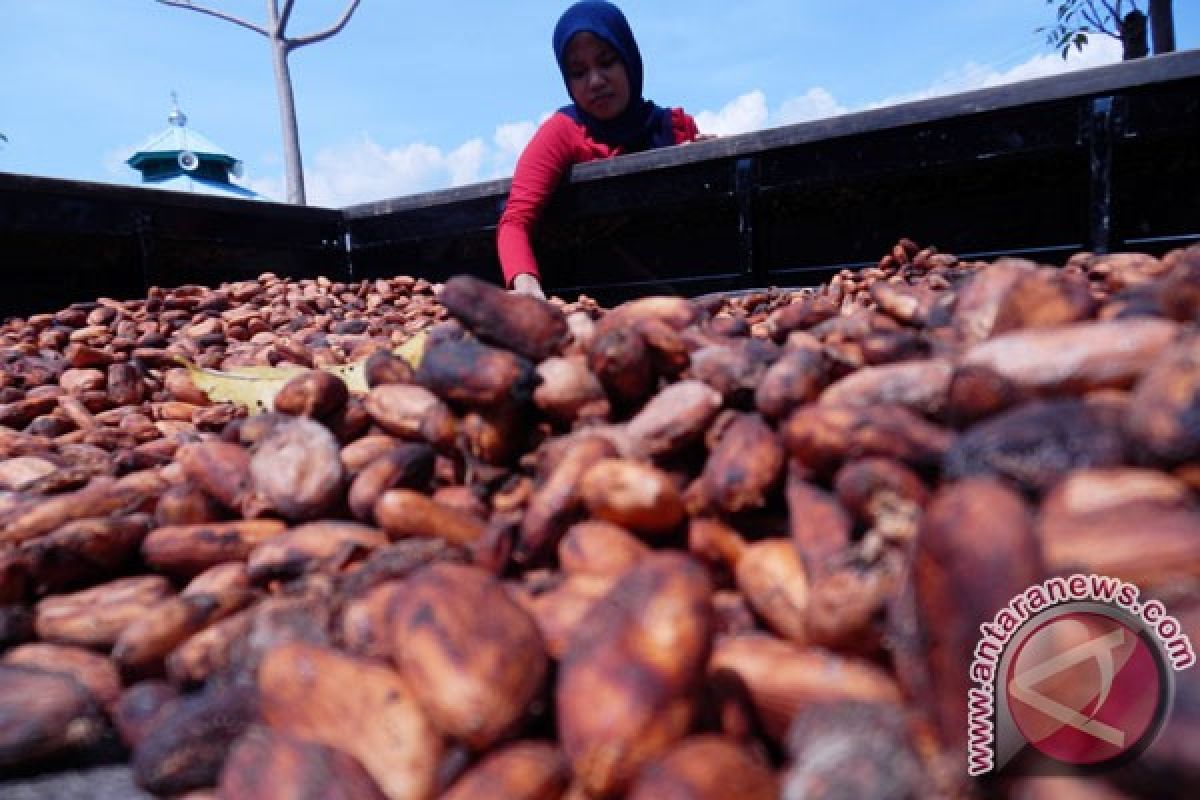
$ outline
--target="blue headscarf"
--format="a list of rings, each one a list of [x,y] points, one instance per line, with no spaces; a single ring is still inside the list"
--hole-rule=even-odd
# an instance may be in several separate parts
[[[555,28],[552,42],[558,64],[570,97],[570,84],[565,61],[568,43],[577,33],[588,32],[602,40],[614,49],[624,64],[630,85],[630,103],[616,119],[602,121],[586,113],[573,102],[559,110],[584,126],[595,140],[613,146],[619,146],[630,152],[675,144],[670,112],[643,98],[643,68],[639,49],[625,17],[615,5],[601,0],[584,0],[569,7],[560,18]]]

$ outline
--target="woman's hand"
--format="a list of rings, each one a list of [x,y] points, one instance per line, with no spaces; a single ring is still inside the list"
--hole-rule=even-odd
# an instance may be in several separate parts
[[[542,300],[546,299],[545,294],[537,277],[528,273],[523,273],[518,275],[514,278],[512,292],[519,294],[532,296]]]

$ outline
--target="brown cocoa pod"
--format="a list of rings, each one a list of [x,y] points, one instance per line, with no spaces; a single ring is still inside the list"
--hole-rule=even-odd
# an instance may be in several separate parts
[[[386,800],[384,796],[360,764],[349,755],[335,748],[283,735],[261,726],[252,726],[231,748],[221,770],[218,782],[219,797],[223,800]]]
[[[1002,258],[974,274],[959,291],[956,299],[952,323],[954,329],[963,343],[969,345],[984,341],[991,336],[999,309],[1006,295],[1019,279],[1036,271],[1038,265],[1025,259]]]
[[[755,758],[734,740],[724,736],[707,734],[689,737],[676,745],[668,753],[645,766],[638,775],[627,796],[631,800],[722,800],[735,797],[741,800],[778,800],[779,790],[777,779],[768,766]]]
[[[1179,326],[1167,320],[1147,318],[1074,323],[1049,330],[1032,330],[1005,334],[973,347],[963,355],[961,365],[986,367],[1008,380],[1020,390],[1043,394],[1075,394],[1099,388],[1125,388],[1131,386],[1176,338]]]
[[[99,740],[105,729],[104,719],[93,698],[72,676],[61,672],[49,672],[22,666],[3,664],[0,668],[0,718],[6,721],[0,728],[0,768],[15,768],[92,744]]]
[[[131,764],[138,785],[156,794],[175,795],[189,790],[214,786],[230,748],[257,716],[258,710],[253,691],[245,688],[223,687],[208,689],[198,694],[181,696],[167,702],[149,723],[141,739],[134,748]]]
[[[994,476],[1008,479],[1028,492],[1040,492],[1049,488],[1071,469],[1115,466],[1126,462],[1126,449],[1119,425],[1119,412],[1075,399],[1028,403],[974,426],[956,439],[945,455],[943,470],[948,479],[956,479],[974,476]]]
[[[346,501],[354,516],[362,522],[373,523],[374,506],[384,491],[395,488],[421,489],[427,487],[433,475],[435,454],[428,445],[417,443],[406,443],[395,446],[358,471],[350,485]]]
[[[757,386],[762,382],[766,372],[779,356],[779,349],[771,342],[754,339],[735,339],[728,345],[718,345],[703,347],[692,353],[689,373],[693,378],[709,384],[719,393],[727,404],[743,408],[752,403]]]
[[[784,539],[765,539],[747,545],[737,563],[735,573],[737,586],[750,606],[766,623],[769,628],[784,638],[802,646],[808,641],[807,632],[809,582],[804,566],[791,541]]]
[[[195,485],[188,483],[172,487],[162,494],[155,509],[155,523],[160,527],[180,525],[191,525],[215,522],[221,518],[221,510],[212,496]]]
[[[352,477],[379,457],[391,451],[397,444],[396,439],[389,435],[383,434],[369,434],[344,445],[341,450],[341,460],[346,473]]]
[[[570,780],[570,768],[562,752],[553,743],[536,741],[522,741],[496,749],[467,771],[441,796],[441,800],[560,800]]]
[[[965,746],[970,667],[982,624],[989,621],[1015,596],[1044,577],[1042,554],[1028,510],[1021,496],[994,479],[973,478],[943,487],[932,499],[923,518],[915,546],[911,585],[916,602],[926,668],[937,695],[926,697],[921,689],[909,689],[918,701],[930,709],[943,743],[956,752]],[[922,677],[901,669],[902,680]]]
[[[392,649],[392,615],[395,602],[405,592],[405,584],[401,581],[387,581],[370,588],[353,598],[346,601],[341,611],[339,632],[344,649],[354,655],[383,660],[390,660]]]
[[[923,327],[929,324],[934,313],[936,304],[941,294],[926,287],[876,282],[870,286],[869,294],[880,310],[899,322],[918,327]]]
[[[110,710],[114,707],[121,693],[121,680],[113,661],[108,658],[83,648],[38,642],[20,645],[7,651],[1,659],[4,665],[20,666],[69,675],[87,690],[101,709]]]
[[[722,398],[718,392],[701,381],[687,380],[669,385],[649,400],[638,414],[625,426],[630,442],[630,453],[633,457],[650,459],[672,454],[688,444],[701,438],[712,423],[722,404]]]
[[[906,541],[916,535],[916,527],[922,510],[928,500],[929,492],[919,477],[904,465],[894,460],[878,458],[866,458],[847,463],[835,474],[834,487],[840,505],[864,525],[877,529],[890,538]]]
[[[677,554],[652,553],[618,581],[611,591],[588,612],[569,642],[561,662],[555,697],[560,740],[579,782],[592,793],[602,795],[622,791],[646,763],[664,753],[688,731],[694,712],[694,697],[708,659],[712,626],[711,588],[703,569],[689,558]],[[594,713],[598,703],[607,709],[602,717]]]
[[[475,409],[486,409],[509,405],[525,405],[534,389],[535,375],[532,364],[524,358],[511,352],[486,346],[473,340],[432,342],[427,348],[417,372],[417,381],[444,401]]]
[[[18,456],[0,462],[0,488],[13,491],[20,491],[29,487],[34,484],[40,479],[55,472],[58,468],[52,461],[36,456]]]
[[[953,371],[952,363],[944,359],[927,359],[880,366],[865,367],[831,384],[820,395],[819,402],[824,405],[848,407],[865,407],[879,405],[893,405],[905,407],[916,413],[931,416],[939,416],[946,404]]]
[[[533,393],[533,403],[546,415],[560,424],[571,425],[578,417],[582,409],[590,404],[606,401],[603,387],[587,367],[586,358],[580,354],[575,356],[546,358],[535,368],[540,381]]]
[[[816,578],[810,582],[807,601],[806,636],[809,643],[829,648],[842,653],[857,654],[869,657],[877,654],[883,642],[886,605],[895,587],[895,578],[883,569],[862,569],[850,566]]]
[[[45,641],[87,647],[110,648],[128,626],[145,615],[154,604],[171,594],[170,584],[160,575],[146,575],[119,579],[72,594],[48,597],[39,602],[36,613],[36,626],[39,637]]]
[[[700,479],[709,507],[729,515],[761,508],[779,482],[784,466],[784,450],[775,433],[757,414],[738,414],[725,428],[709,455]]]
[[[533,597],[519,599],[535,620],[545,645],[546,652],[552,658],[561,660],[569,642],[584,617],[611,589],[615,582],[615,576],[572,575],[556,586]]]
[[[495,466],[503,466],[511,463],[524,446],[525,422],[523,411],[509,406],[503,406],[490,411],[469,411],[463,416],[460,427],[462,446],[466,453],[485,464]]]
[[[889,674],[868,661],[834,654],[819,648],[800,648],[768,634],[753,633],[722,637],[715,642],[709,669],[710,674],[735,676],[748,690],[765,734],[776,742],[783,742],[789,725],[797,713],[808,706],[833,700],[840,702],[861,701],[901,704],[901,691]]]
[[[785,352],[765,372],[755,391],[755,406],[763,416],[773,420],[781,419],[798,407],[815,400],[830,379],[829,369],[824,356],[820,350],[805,348]]]
[[[142,556],[146,563],[156,569],[174,575],[191,578],[216,565],[236,561],[244,561],[259,544],[268,539],[280,535],[287,527],[283,521],[275,519],[257,519],[162,527],[150,532],[142,542]]]
[[[252,607],[225,618],[207,627],[190,637],[169,654],[164,662],[167,674],[173,683],[183,686],[203,684],[212,676],[223,672],[231,666],[234,644],[243,638],[252,630],[256,614],[260,611],[260,607]]]
[[[403,489],[393,489],[384,492],[375,505],[374,514],[377,523],[392,537],[438,537],[456,545],[467,545],[483,537],[487,525],[482,520],[453,508],[439,504],[419,492]]]
[[[794,302],[772,313],[766,321],[767,331],[771,338],[780,343],[793,331],[805,330],[838,315],[838,308],[826,297],[813,295],[800,298],[798,302]]]
[[[36,591],[41,594],[55,593],[80,585],[92,583],[119,571],[137,554],[141,542],[152,525],[148,514],[132,514],[127,516],[116,516],[78,520],[65,524],[49,534],[27,542],[18,548],[18,552],[27,559],[36,582]]]
[[[139,405],[145,398],[147,393],[146,384],[141,371],[136,365],[128,363],[117,363],[109,366],[107,370],[106,389],[109,401],[114,407]]]
[[[641,404],[653,391],[656,378],[649,352],[642,337],[634,328],[612,327],[598,333],[591,343],[587,356],[589,369],[596,377],[604,388],[614,406],[621,409],[634,408]]]
[[[783,777],[781,799],[790,800],[815,796],[916,798],[934,796],[923,762],[913,748],[905,709],[897,703],[850,701],[818,703],[800,710],[790,728],[787,739],[789,766]]]
[[[997,309],[992,328],[992,335],[1020,329],[1045,329],[1086,320],[1093,312],[1095,305],[1086,279],[1055,272],[1041,271],[1020,276],[1004,295]]]
[[[121,483],[106,476],[97,476],[81,489],[47,498],[38,497],[0,514],[0,544],[16,544],[48,533],[75,520],[105,517],[111,514],[134,510],[156,495],[141,487]]]
[[[163,378],[164,390],[169,397],[176,401],[201,406],[208,406],[211,402],[207,395],[194,384],[188,370],[183,368],[173,368],[166,371]]]
[[[415,378],[415,372],[412,366],[404,359],[386,350],[377,350],[367,358],[363,368],[366,382],[368,387],[372,388],[384,385],[403,384],[411,384]]]
[[[951,424],[964,427],[1014,406],[1023,399],[1023,393],[1008,379],[987,367],[979,366],[959,366],[954,371],[947,392],[944,416]]]
[[[548,471],[531,496],[522,521],[519,541],[515,555],[518,561],[528,562],[539,558],[554,547],[567,528],[583,511],[582,478],[589,468],[603,459],[616,455],[616,450],[607,438],[585,434],[573,438],[565,455]]]
[[[238,562],[230,562],[213,566],[197,575],[186,585],[180,594],[187,596],[202,594],[211,594],[215,595],[249,589],[250,581],[245,564]]]
[[[389,668],[346,656],[329,649],[299,642],[278,646],[267,653],[257,674],[262,717],[275,731],[339,749],[356,758],[389,800],[428,800],[433,797],[442,742],[403,679]]]
[[[244,589],[236,589],[219,594],[199,593],[170,597],[153,606],[146,615],[136,620],[122,630],[113,647],[112,658],[126,673],[141,674],[160,671],[165,657],[190,636],[212,623],[237,611],[252,599],[250,592]]]
[[[900,331],[883,331],[866,335],[859,343],[865,363],[874,366],[914,360],[929,359],[931,348],[929,338],[914,331],[902,330]]]
[[[255,491],[286,519],[296,522],[317,519],[342,497],[344,476],[338,443],[329,430],[319,423],[304,417],[297,417],[275,429],[258,447],[250,463],[250,471]]]
[[[338,572],[352,562],[361,560],[366,554],[389,543],[386,534],[375,528],[346,521],[326,520],[301,525],[257,544],[247,558],[246,568],[249,578],[256,583],[263,583],[273,580],[288,580],[314,571]]]
[[[669,380],[675,380],[690,364],[690,357],[687,343],[677,330],[662,320],[658,319],[643,319],[636,324],[636,328],[647,348],[654,371],[659,375]]]
[[[832,473],[844,460],[872,456],[893,458],[913,467],[924,468],[937,466],[955,438],[951,432],[927,422],[900,406],[881,405],[869,408],[849,408],[826,406],[803,407],[791,415],[782,426],[781,431],[785,446],[791,456],[818,473]]]
[[[534,619],[509,599],[499,583],[484,571],[470,566],[441,564],[429,566],[410,578],[393,611],[393,660],[430,720],[446,735],[461,740],[475,750],[483,751],[518,726],[527,706],[541,688],[548,667],[542,642]],[[489,609],[485,618],[477,613],[483,608]]]
[[[745,550],[746,543],[736,530],[717,520],[700,517],[691,517],[688,526],[688,551],[721,574],[732,574]]]
[[[635,533],[652,536],[668,533],[676,528],[685,517],[682,499],[670,476],[654,467],[625,459],[607,458],[595,463],[584,472],[580,480],[580,492],[587,508],[596,517],[628,529]]]
[[[517,295],[468,275],[457,275],[446,282],[438,298],[451,314],[482,340],[514,352],[534,362],[542,361],[560,350],[568,335],[567,324],[561,311],[545,301],[534,297]]]
[[[558,562],[562,570],[568,574],[616,577],[628,571],[650,552],[646,545],[623,529],[613,524],[597,520],[587,520],[571,526],[558,545]]]
[[[423,439],[428,419],[435,418],[444,420],[452,419],[453,415],[449,408],[430,390],[422,386],[399,384],[386,384],[371,389],[364,398],[364,406],[375,423],[389,433],[405,439],[418,441]]]
[[[789,469],[786,481],[785,494],[788,508],[791,542],[810,576],[816,578],[836,568],[846,559],[852,530],[852,521],[833,495],[809,482],[805,470],[793,464]]]
[[[227,510],[240,513],[250,505],[253,486],[250,470],[251,454],[241,446],[228,442],[206,441],[182,445],[177,451],[175,457],[190,481],[200,488]]]
[[[395,580],[403,580],[425,565],[432,563],[466,563],[467,553],[464,547],[452,544],[441,538],[423,538],[401,539],[375,551],[363,562],[341,579],[342,594],[347,597],[355,597],[382,583]]]
[[[1191,336],[1182,340],[1156,360],[1136,387],[1125,421],[1125,429],[1138,452],[1154,462],[1171,465],[1195,460],[1200,453],[1200,437],[1191,421],[1197,406],[1197,390],[1200,386],[1200,337]]]
[[[280,413],[324,419],[332,417],[344,408],[349,397],[349,392],[345,383],[340,377],[323,370],[309,370],[290,379],[280,389],[273,401],[274,409]]]
[[[111,712],[113,723],[123,743],[130,749],[136,748],[143,740],[157,718],[180,693],[177,688],[163,681],[151,680],[137,683],[121,692]]]

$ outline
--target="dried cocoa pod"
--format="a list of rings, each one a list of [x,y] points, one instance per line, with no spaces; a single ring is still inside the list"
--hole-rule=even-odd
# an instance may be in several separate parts
[[[272,580],[287,580],[314,571],[339,571],[352,561],[361,560],[364,555],[388,543],[387,535],[375,528],[346,521],[326,520],[301,525],[270,538],[255,546],[247,560],[247,572],[253,582],[262,583]]]
[[[792,331],[806,330],[837,315],[839,309],[826,297],[812,295],[801,299],[772,313],[766,321],[767,331],[771,338],[781,343]]]
[[[881,405],[869,408],[849,408],[826,406],[803,407],[790,416],[781,428],[785,446],[791,456],[818,473],[830,473],[846,460],[872,456],[893,458],[918,469],[932,467],[939,463],[955,438],[951,432],[927,422],[901,406]]]
[[[353,476],[381,456],[389,452],[397,446],[397,440],[388,434],[370,434],[343,445],[341,452],[341,458],[346,474]]]
[[[784,638],[801,645],[807,642],[807,632],[809,582],[804,566],[791,541],[784,539],[765,539],[747,545],[737,563],[735,573],[737,586],[753,610],[766,622],[768,627]]]
[[[17,544],[51,532],[75,520],[104,517],[112,514],[135,509],[151,497],[148,493],[131,486],[127,488],[107,476],[96,476],[83,489],[47,498],[39,498],[0,514],[0,544]]]
[[[252,726],[231,748],[221,770],[218,785],[221,800],[381,800],[385,798],[367,772],[351,757],[338,749],[280,734],[262,726]]]
[[[245,565],[239,562],[232,562],[216,565],[202,572],[195,577],[183,588],[181,595],[188,596],[202,594],[224,594],[250,588],[250,581]]]
[[[228,510],[239,513],[250,505],[253,486],[250,470],[251,454],[237,444],[217,441],[207,441],[182,445],[176,452],[176,460],[182,467],[188,479]]]
[[[824,355],[818,350],[805,348],[785,352],[765,372],[755,391],[755,406],[763,416],[773,420],[781,419],[798,407],[815,400],[830,378],[829,370]]]
[[[518,598],[535,620],[545,645],[546,652],[552,658],[561,660],[571,639],[583,618],[611,589],[618,576],[572,575],[554,587],[530,598]]]
[[[548,667],[543,646],[535,621],[509,598],[499,584],[485,571],[469,566],[440,564],[427,567],[410,578],[393,611],[393,660],[432,723],[446,735],[464,741],[470,748],[482,751],[516,728],[528,705],[541,688]],[[477,612],[488,608],[486,618]]]
[[[1192,421],[1197,403],[1197,389],[1200,385],[1200,337],[1189,336],[1168,350],[1156,360],[1136,387],[1125,422],[1125,429],[1138,452],[1154,462],[1172,465],[1195,460],[1200,453],[1200,437]]]
[[[646,545],[625,530],[613,524],[597,520],[587,520],[571,526],[558,545],[558,562],[564,573],[571,574],[616,577],[628,571],[650,552]]]
[[[437,766],[443,748],[439,735],[421,710],[404,680],[390,668],[342,655],[336,651],[303,643],[281,644],[267,653],[257,674],[263,719],[277,732],[340,749],[357,759],[389,800],[428,800],[434,795]]]
[[[937,690],[934,697],[925,697],[920,689],[911,690],[918,701],[930,709],[943,743],[956,752],[965,745],[970,667],[982,624],[991,620],[1013,597],[1044,578],[1042,554],[1026,505],[1019,495],[995,479],[973,478],[943,487],[934,497],[926,510],[916,542],[912,571],[912,584],[928,674]],[[900,671],[902,679],[921,677]]]
[[[149,608],[170,594],[171,588],[166,579],[158,575],[146,575],[119,579],[72,594],[48,597],[39,602],[36,613],[36,626],[39,637],[48,642],[78,645],[83,647],[108,648],[115,643],[124,629],[147,613]]]
[[[935,416],[941,413],[946,403],[953,370],[952,364],[946,359],[927,359],[873,367],[865,367],[831,384],[820,395],[819,401],[822,405],[848,407],[864,407],[880,405],[897,405],[926,416]]]
[[[583,509],[582,477],[593,465],[616,454],[616,450],[607,438],[585,434],[571,440],[570,449],[546,474],[531,496],[523,519],[516,554],[518,561],[528,562],[539,558],[556,545],[558,540]]]
[[[170,574],[191,578],[216,565],[236,561],[244,561],[257,546],[268,539],[280,535],[287,527],[283,521],[275,519],[257,519],[161,527],[150,532],[142,542],[142,556],[146,563],[156,569]]]
[[[952,324],[961,341],[968,346],[986,340],[991,336],[999,309],[1006,295],[1019,279],[1036,271],[1038,265],[1026,259],[1002,258],[974,274],[958,292],[955,305]]]
[[[1127,467],[1080,469],[1069,472],[1044,498],[1040,511],[1043,517],[1097,513],[1119,510],[1123,506],[1135,503],[1148,507],[1155,506],[1167,509],[1180,509],[1191,508],[1195,505],[1189,487],[1182,481],[1166,473],[1155,470]]]
[[[635,533],[652,536],[668,533],[676,528],[683,520],[685,515],[682,499],[670,476],[654,467],[625,459],[607,458],[595,463],[583,473],[580,483],[580,493],[589,511],[596,517],[623,527]]]
[[[402,384],[411,384],[415,378],[415,371],[407,361],[387,350],[377,350],[368,357],[364,365],[364,374],[367,386],[372,388],[383,385]]]
[[[900,331],[882,331],[865,336],[859,343],[865,364],[875,366],[899,362],[929,359],[931,348],[929,338],[915,331],[902,330]]]
[[[933,796],[933,789],[920,758],[911,745],[912,737],[903,707],[896,703],[850,701],[815,704],[800,710],[790,728],[787,739],[789,766],[783,778],[781,800],[795,800],[812,796],[917,798]]]
[[[244,638],[253,627],[255,616],[262,610],[256,606],[234,614],[207,627],[190,637],[169,654],[164,662],[167,674],[173,683],[182,686],[204,684],[211,676],[221,673],[230,667],[234,643]]]
[[[373,512],[375,504],[384,491],[395,488],[422,489],[428,485],[433,475],[435,459],[435,453],[428,445],[417,443],[406,443],[395,446],[358,471],[351,484],[347,496],[347,503],[354,516],[361,521],[369,523],[373,521]]]
[[[579,782],[594,794],[606,795],[623,790],[644,764],[665,752],[687,732],[694,712],[694,696],[708,658],[712,625],[711,588],[703,569],[686,556],[655,552],[626,574],[581,622],[562,659],[555,695],[560,740]],[[608,710],[602,718],[594,713],[599,702]]]
[[[876,568],[865,570],[851,566],[816,578],[809,584],[806,625],[807,642],[848,654],[860,654],[867,657],[876,656],[883,642],[886,605],[895,588],[896,578],[885,570]]]
[[[180,693],[177,688],[163,681],[151,680],[137,683],[121,692],[111,714],[114,725],[122,741],[131,749],[136,748],[145,738],[157,718]]]
[[[438,298],[451,314],[482,340],[514,352],[534,362],[542,361],[560,350],[567,337],[568,329],[563,313],[547,302],[530,296],[517,295],[468,275],[458,275],[446,282]]]
[[[460,427],[463,450],[472,457],[487,465],[502,466],[509,464],[522,449],[526,430],[523,411],[509,406],[503,406],[489,411],[469,411],[463,416]]]
[[[799,711],[811,705],[831,701],[861,701],[900,704],[902,699],[900,689],[890,675],[866,660],[837,655],[816,647],[800,648],[768,634],[753,633],[722,637],[716,641],[708,668],[711,675],[728,675],[737,679],[747,688],[765,733],[776,742],[783,741],[790,723]]]
[[[291,379],[284,384],[274,398],[273,402],[275,411],[285,414],[323,419],[332,417],[344,408],[349,397],[347,386],[341,378],[323,370],[309,370]]]
[[[511,352],[494,348],[469,340],[433,342],[427,348],[417,372],[417,382],[445,401],[475,409],[487,409],[507,405],[525,405],[534,389],[535,375],[532,364],[524,358]]]
[[[388,432],[406,439],[417,440],[422,439],[422,421],[432,415],[451,416],[451,412],[433,392],[422,386],[399,384],[386,384],[371,389],[364,398],[365,408],[375,423]]]
[[[693,555],[720,572],[732,574],[745,550],[746,543],[736,530],[717,520],[703,517],[691,517],[688,526],[688,551]]]
[[[346,602],[341,611],[339,632],[344,649],[354,655],[389,661],[392,651],[392,615],[395,602],[406,591],[403,581],[387,581],[370,588]]]
[[[614,406],[620,409],[634,408],[641,404],[652,392],[655,386],[656,378],[649,352],[642,337],[634,328],[613,327],[597,333],[590,345],[587,356],[588,367],[604,388]]]
[[[471,515],[437,503],[428,497],[417,492],[404,489],[394,489],[384,492],[376,503],[374,515],[377,522],[391,537],[403,537],[416,536],[429,537],[436,536],[453,544],[464,545],[470,544],[483,536],[486,528],[483,521]]]
[[[259,445],[250,463],[250,471],[255,489],[285,518],[292,521],[306,521],[318,518],[342,497],[344,476],[338,443],[329,430],[319,423],[303,417],[298,417],[278,427]]]
[[[646,347],[655,373],[669,380],[675,380],[690,364],[689,346],[682,335],[673,327],[660,319],[643,319],[635,325]]]
[[[36,456],[20,456],[0,461],[0,488],[13,491],[20,491],[32,485],[45,476],[55,472],[58,468],[52,461]]]
[[[251,593],[244,589],[235,589],[219,594],[195,593],[170,597],[153,606],[148,613],[125,627],[115,642],[112,652],[113,659],[126,673],[138,674],[160,670],[166,656],[182,642],[211,623],[239,610],[252,599]]]
[[[105,729],[104,717],[87,690],[68,674],[5,664],[0,667],[0,717],[6,724],[0,726],[0,768],[14,768],[91,744],[99,740]]]
[[[141,739],[134,748],[132,762],[135,779],[139,786],[160,795],[174,795],[193,789],[214,786],[230,748],[257,716],[256,698],[251,690],[238,687],[223,687],[192,695],[183,695],[167,702],[149,723]]]
[[[993,336],[1017,329],[1044,329],[1082,321],[1091,316],[1095,306],[1087,281],[1080,276],[1065,275],[1057,271],[1049,272],[1044,270],[1020,276],[1004,295],[997,309],[991,332]]]
[[[779,482],[784,466],[785,452],[775,433],[757,414],[737,414],[724,429],[705,464],[700,480],[707,507],[729,514],[761,508]]]
[[[1167,320],[1147,318],[1074,323],[1049,330],[1023,331],[1005,334],[973,347],[963,355],[962,366],[985,366],[1008,380],[1020,390],[1044,394],[1075,394],[1099,388],[1124,388],[1132,385],[1176,338],[1179,326]]]
[[[964,427],[1014,406],[1023,399],[1023,394],[1013,382],[989,368],[981,366],[959,366],[954,371],[947,392],[944,415],[951,424]]]
[[[918,327],[923,327],[929,324],[935,312],[936,303],[943,295],[927,287],[877,282],[870,286],[869,294],[880,310],[899,322]]]
[[[738,407],[748,407],[753,401],[756,388],[762,381],[766,372],[779,356],[779,349],[771,342],[755,339],[735,339],[728,345],[716,345],[701,348],[691,354],[690,376],[708,384],[718,391],[727,404]]]
[[[785,493],[789,514],[789,528],[791,542],[809,575],[816,578],[836,568],[845,560],[852,530],[852,521],[833,495],[809,482],[806,470],[793,464],[789,469],[786,481]]]
[[[79,520],[67,523],[49,534],[27,542],[19,547],[17,552],[27,559],[36,582],[36,591],[41,594],[53,593],[99,580],[120,570],[138,551],[141,542],[152,524],[147,514],[127,515]]]
[[[20,645],[7,651],[0,660],[6,665],[27,667],[44,671],[62,673],[70,676],[87,690],[101,709],[109,710],[114,707],[121,693],[121,679],[111,659],[82,648],[38,642]]]
[[[916,535],[916,525],[929,496],[929,492],[919,477],[904,465],[894,460],[878,458],[866,458],[847,463],[835,474],[834,487],[840,505],[866,526],[878,529],[891,539],[907,540]]]
[[[109,402],[115,407],[139,405],[146,397],[146,384],[141,371],[136,365],[128,363],[119,363],[108,366],[105,384]]]
[[[638,414],[625,426],[630,442],[630,454],[636,458],[649,459],[671,454],[701,437],[711,424],[722,404],[722,398],[718,392],[701,381],[687,380],[669,385],[649,400]]]
[[[395,580],[403,580],[425,565],[438,562],[455,563],[466,563],[467,553],[463,547],[452,544],[441,538],[413,538],[399,540],[375,551],[362,563],[341,578],[341,589],[344,596],[355,597],[382,583]]]
[[[496,749],[456,780],[452,786],[441,796],[441,800],[560,800],[570,780],[570,768],[562,752],[552,742],[522,741]]]
[[[1115,466],[1126,462],[1125,444],[1118,425],[1119,413],[1080,400],[1066,399],[1029,403],[996,416],[973,427],[959,437],[945,455],[943,471],[950,480],[979,475],[1003,477],[1031,493],[1046,490],[1072,469]]]
[[[749,800],[776,800],[779,796],[778,781],[768,766],[756,759],[737,742],[728,737],[709,734],[689,737],[675,746],[665,755],[646,765],[635,780],[627,796],[631,800],[722,800],[733,797]]]
[[[221,510],[211,495],[191,483],[172,487],[163,493],[155,509],[155,523],[160,527],[179,525],[191,525],[215,522],[221,518]]]
[[[533,394],[533,402],[545,415],[561,424],[570,425],[575,422],[584,408],[590,405],[607,401],[603,388],[597,379],[587,368],[586,358],[580,354],[571,356],[546,358],[536,368],[539,383]]]

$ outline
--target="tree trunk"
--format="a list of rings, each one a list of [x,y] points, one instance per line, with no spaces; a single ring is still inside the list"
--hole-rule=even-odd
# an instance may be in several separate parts
[[[289,52],[287,42],[277,38],[272,38],[271,43],[276,86],[282,131],[287,190],[287,202],[300,205],[306,204],[302,163],[299,145],[298,128],[290,71],[287,59]]]
[[[1149,0],[1149,12],[1154,54],[1172,53],[1175,49],[1175,39],[1172,0]]]
[[[1147,56],[1149,52],[1148,41],[1147,19],[1145,14],[1135,9],[1124,16],[1120,23],[1120,37],[1123,47],[1123,60],[1131,60]]]

